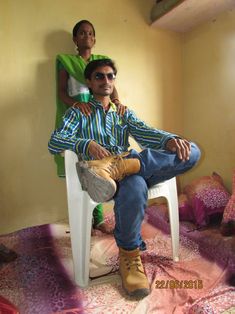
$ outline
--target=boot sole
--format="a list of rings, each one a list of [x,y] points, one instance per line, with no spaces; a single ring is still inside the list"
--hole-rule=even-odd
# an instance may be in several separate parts
[[[123,285],[123,289],[126,293],[128,295],[131,297],[133,297],[137,299],[141,299],[149,295],[150,294],[150,290],[146,288],[138,289],[131,292],[129,292]]]
[[[123,283],[122,274],[121,276],[120,268],[119,270],[119,274],[121,278],[122,282],[122,287],[124,291],[125,291],[128,296],[133,297],[137,299],[141,299],[149,295],[150,293],[150,288],[140,288],[132,291],[128,291],[125,287]]]
[[[100,203],[106,202],[112,199],[116,191],[117,187],[116,188],[116,183],[105,179],[104,178],[99,176],[89,168],[88,169],[88,165],[86,161],[81,161],[76,164],[77,171],[78,175],[82,188],[82,190],[87,191],[89,195],[95,202]]]

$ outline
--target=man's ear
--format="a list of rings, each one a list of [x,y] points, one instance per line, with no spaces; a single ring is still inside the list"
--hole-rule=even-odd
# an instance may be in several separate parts
[[[73,36],[73,41],[76,46],[77,46],[76,38],[77,37]]]

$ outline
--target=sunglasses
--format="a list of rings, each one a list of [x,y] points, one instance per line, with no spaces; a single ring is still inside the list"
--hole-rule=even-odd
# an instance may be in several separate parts
[[[105,73],[98,72],[94,74],[96,75],[94,76],[95,80],[100,81],[104,80],[106,78],[110,81],[114,80],[116,78],[115,74],[110,72],[110,73],[105,74]]]

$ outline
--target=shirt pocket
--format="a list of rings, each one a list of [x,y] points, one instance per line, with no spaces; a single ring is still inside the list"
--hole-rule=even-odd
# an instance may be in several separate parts
[[[117,141],[117,144],[122,146],[127,144],[128,142],[128,133],[129,135],[128,129],[128,125],[124,125],[116,124],[115,127],[115,137]]]

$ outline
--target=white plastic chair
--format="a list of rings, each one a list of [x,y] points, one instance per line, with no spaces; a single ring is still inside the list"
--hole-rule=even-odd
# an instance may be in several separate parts
[[[93,210],[97,204],[89,197],[88,193],[83,191],[81,188],[76,169],[76,163],[78,162],[78,158],[76,154],[69,150],[65,150],[65,166],[66,178],[67,194],[69,218],[70,232],[74,270],[75,282],[81,287],[87,287],[89,280],[90,246],[91,238],[92,216]],[[148,198],[151,199],[159,197],[163,197],[167,198],[170,223],[173,261],[179,261],[179,224],[178,203],[176,183],[175,177],[156,185],[149,189]]]

